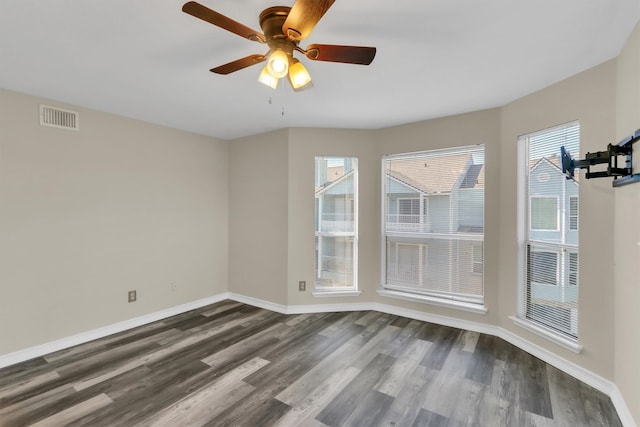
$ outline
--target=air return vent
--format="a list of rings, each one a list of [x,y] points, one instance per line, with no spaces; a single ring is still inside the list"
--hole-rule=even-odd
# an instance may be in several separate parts
[[[40,105],[40,125],[72,130],[79,130],[79,113],[72,111],[44,105]]]

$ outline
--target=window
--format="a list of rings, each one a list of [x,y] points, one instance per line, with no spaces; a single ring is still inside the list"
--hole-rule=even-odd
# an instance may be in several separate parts
[[[398,200],[398,209],[399,215],[397,219],[399,223],[420,223],[420,198],[402,198]]]
[[[562,172],[560,161],[560,147],[564,146],[575,156],[579,156],[579,123],[572,123],[521,137],[519,141],[520,158],[519,162],[520,190],[519,198],[522,233],[521,249],[523,266],[523,274],[519,296],[519,318],[542,327],[551,336],[560,336],[576,341],[578,336],[578,236],[577,231],[579,182],[573,179],[568,180]]]
[[[345,157],[317,157],[315,161],[315,238],[316,252],[315,261],[316,279],[315,287],[317,291],[346,290],[356,290],[357,286],[357,169],[357,159]]]
[[[484,146],[474,146],[388,156],[383,157],[383,243],[382,247],[384,263],[383,289],[406,295],[473,304],[481,307],[483,303],[484,235]]]
[[[549,230],[554,231],[558,230],[558,197],[531,196],[531,228],[534,230]]]
[[[578,196],[570,196],[569,199],[569,230],[578,230]]]
[[[568,284],[571,286],[577,286],[578,282],[578,252],[571,252],[568,254],[569,258],[569,273]]]

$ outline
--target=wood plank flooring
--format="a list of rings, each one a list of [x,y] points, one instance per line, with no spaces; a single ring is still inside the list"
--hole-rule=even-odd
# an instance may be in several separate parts
[[[498,338],[372,311],[292,315],[287,316],[235,302],[225,301],[0,370],[0,426],[395,426],[622,426],[609,397]]]

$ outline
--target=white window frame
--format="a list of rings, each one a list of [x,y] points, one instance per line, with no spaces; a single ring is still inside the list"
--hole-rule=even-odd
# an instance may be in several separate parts
[[[316,168],[317,159],[350,159],[353,167],[353,197],[345,198],[345,204],[353,204],[353,231],[329,231],[315,230],[315,237],[316,241],[322,237],[351,237],[353,242],[352,255],[352,284],[349,286],[323,286],[318,280],[320,276],[321,263],[319,259],[322,255],[319,253],[315,254],[316,259],[314,263],[314,290],[311,294],[315,297],[337,297],[358,296],[362,293],[358,289],[358,224],[359,194],[358,183],[359,165],[358,158],[353,156],[315,156],[314,168]],[[318,209],[314,209],[314,215],[322,215],[322,206],[320,204]],[[320,218],[316,218],[315,224],[319,224]],[[318,174],[316,169],[314,176]]]
[[[575,353],[581,353],[583,348],[576,337],[572,337],[532,320],[527,318],[525,299],[521,296],[527,292],[526,274],[527,264],[527,249],[529,231],[547,231],[545,230],[531,230],[531,209],[528,202],[528,187],[529,167],[528,142],[524,143],[523,139],[530,137],[536,133],[519,137],[517,147],[517,182],[518,204],[517,213],[518,265],[518,290],[517,299],[518,315],[510,317],[514,324],[555,343]],[[539,132],[548,132],[553,130],[578,124],[578,122],[572,122],[553,128],[546,129]],[[564,275],[569,266],[564,267],[560,264],[558,275]],[[562,263],[562,253],[560,257]]]
[[[455,297],[450,295],[438,295],[438,292],[426,293],[419,293],[406,291],[398,288],[393,289],[386,286],[387,245],[386,236],[387,238],[386,221],[388,217],[385,204],[386,200],[386,182],[385,180],[386,172],[385,168],[387,159],[395,159],[410,158],[416,156],[435,153],[439,151],[443,153],[460,149],[481,147],[484,151],[484,144],[479,144],[472,146],[451,147],[447,149],[435,150],[430,150],[426,151],[383,156],[381,164],[381,236],[381,286],[377,293],[382,296],[423,303],[462,310],[480,314],[487,314],[487,309],[484,304],[484,296],[473,302]],[[425,199],[424,206],[425,211],[424,216],[428,215],[429,204],[428,199]],[[476,243],[484,244],[484,232],[481,236],[477,237]],[[410,243],[411,242],[396,242],[397,244]],[[458,268],[465,269],[464,265],[459,265]],[[428,250],[428,243],[424,243]],[[475,240],[472,236],[471,240]]]

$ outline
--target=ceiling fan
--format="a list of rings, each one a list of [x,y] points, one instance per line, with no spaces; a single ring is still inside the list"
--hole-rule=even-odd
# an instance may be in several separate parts
[[[311,78],[303,64],[293,56],[294,51],[300,52],[311,60],[367,65],[373,61],[377,48],[371,47],[318,44],[310,44],[305,50],[299,46],[300,41],[308,37],[318,22],[336,0],[296,0],[292,7],[280,6],[269,7],[260,13],[259,20],[264,35],[193,0],[183,4],[182,11],[249,40],[265,44],[270,48],[266,54],[254,54],[211,69],[214,73],[226,75],[253,65],[267,61],[259,76],[259,81],[275,89],[280,78],[287,77],[294,90],[301,90],[310,86]]]

